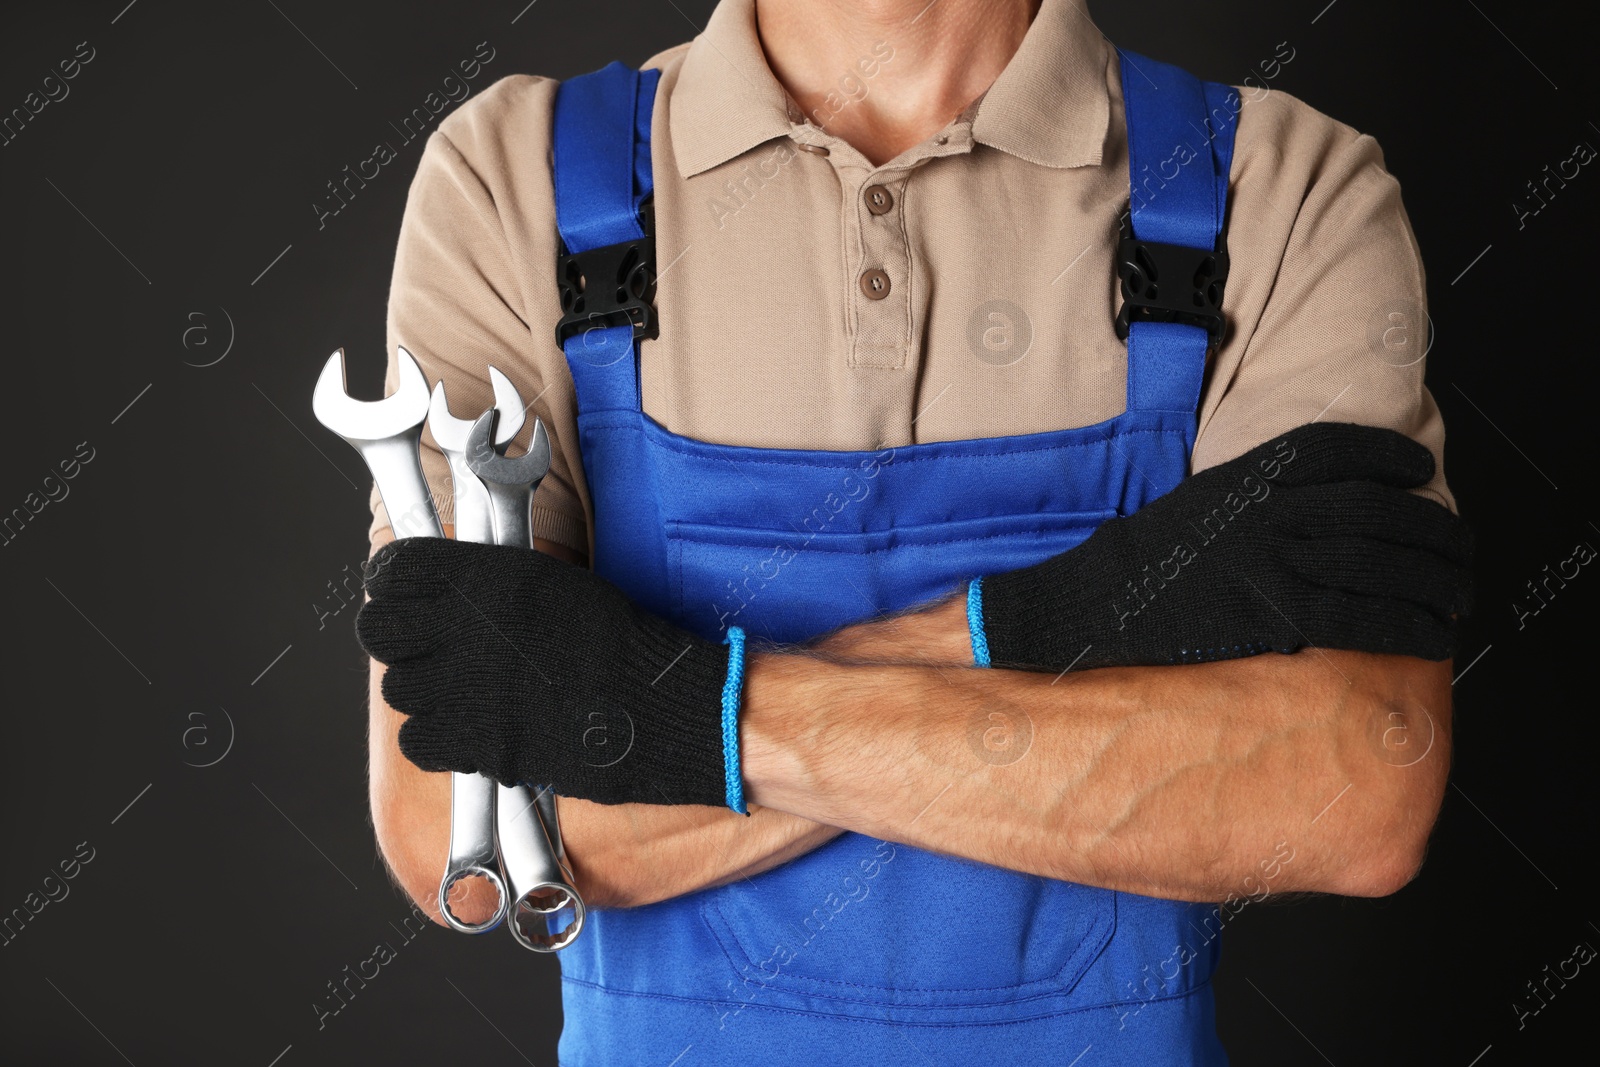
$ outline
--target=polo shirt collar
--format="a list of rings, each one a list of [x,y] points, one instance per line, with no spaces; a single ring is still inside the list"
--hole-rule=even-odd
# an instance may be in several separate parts
[[[977,104],[972,120],[973,139],[1033,163],[1060,168],[1100,164],[1108,127],[1110,106],[1106,74],[1110,45],[1088,15],[1083,0],[1044,0],[1016,54]]]
[[[960,121],[970,121],[973,140],[1037,164],[1062,168],[1100,163],[1110,112],[1106,72],[1110,46],[1087,13],[1083,0],[1044,0],[1018,50],[988,91],[962,114]],[[756,31],[755,0],[720,0],[704,30],[688,48],[672,92],[669,125],[680,176],[686,178],[715,167],[767,141],[790,135],[801,117],[768,65]]]
[[[722,0],[713,12],[703,32],[694,39],[683,60],[671,98],[670,131],[679,171],[685,179],[725,162],[769,140],[791,134],[791,112],[788,94],[771,72],[760,44],[755,15],[755,0]]]

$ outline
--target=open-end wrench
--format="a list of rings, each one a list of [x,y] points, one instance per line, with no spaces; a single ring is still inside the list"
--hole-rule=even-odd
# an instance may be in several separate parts
[[[362,455],[374,479],[397,536],[444,536],[421,468],[419,449],[422,428],[430,407],[427,382],[412,356],[403,348],[398,349],[398,387],[392,395],[375,402],[360,402],[347,395],[342,348],[326,362],[313,394],[313,411],[320,423],[343,438]],[[458,837],[453,816],[448,868],[439,890],[438,907],[451,927],[465,933],[482,933],[498,925],[507,911],[506,889],[498,868],[492,820],[487,820],[474,838]],[[482,877],[495,887],[498,901],[494,916],[477,924],[461,921],[452,914],[447,892],[461,877]],[[479,775],[452,775],[452,815],[458,794],[482,793],[486,809],[492,800],[493,780]]]
[[[356,449],[365,461],[381,495],[397,536],[442,536],[442,531],[421,469],[419,451],[421,431],[429,409],[429,386],[412,356],[402,347],[398,352],[398,386],[395,392],[379,401],[363,402],[348,396],[345,383],[344,350],[340,348],[326,361],[313,393],[313,412],[320,423]]]
[[[451,778],[451,824],[449,860],[437,894],[440,911],[454,929],[475,933],[492,929],[503,920],[511,902],[500,869],[495,838],[495,792],[493,780],[483,775],[455,774]],[[473,421],[452,416],[442,380],[434,388],[428,414],[428,428],[449,463],[454,501],[454,533],[457,540],[492,543],[493,534],[488,493],[465,463],[465,446]],[[496,436],[499,444],[509,442],[523,425],[521,398],[508,379],[495,368],[489,370],[495,401],[494,408],[505,421]],[[492,884],[496,893],[494,913],[474,923],[455,915],[456,894],[467,880],[482,877]]]
[[[497,786],[497,820],[502,857],[515,899],[508,915],[511,932],[520,945],[535,951],[554,952],[572,943],[582,930],[586,908],[567,867],[553,792],[540,786],[534,794],[527,785]],[[520,458],[507,458],[494,447],[496,414],[492,408],[476,420],[467,439],[467,464],[489,494],[495,544],[532,549],[530,510],[533,491],[550,467],[551,451],[542,423],[536,419],[530,447]],[[519,832],[519,825],[536,815],[545,833],[541,836]],[[530,849],[528,845],[543,845],[543,849]]]

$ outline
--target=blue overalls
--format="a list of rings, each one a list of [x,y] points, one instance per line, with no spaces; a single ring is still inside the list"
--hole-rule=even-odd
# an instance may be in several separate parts
[[[871,452],[764,449],[713,444],[674,434],[641,412],[638,336],[650,336],[648,292],[630,252],[644,235],[640,208],[652,191],[649,138],[656,74],[613,65],[562,85],[553,118],[557,223],[568,253],[602,250],[588,260],[587,292],[598,306],[613,271],[623,312],[566,332],[562,342],[576,386],[581,453],[594,507],[594,568],[643,606],[713,641],[738,625],[754,637],[789,643],[956,590],[961,580],[1029,565],[1078,545],[1106,518],[1133,512],[1186,477],[1209,335],[1186,321],[1134,321],[1128,328],[1127,411],[1097,425],[998,438],[914,444]],[[1214,909],[1030,876],[846,832],[819,849],[755,878],[636,909],[594,911],[582,936],[562,954],[565,1022],[559,1061],[567,1066],[736,1064],[1071,1064],[1092,1046],[1084,1066],[1226,1063],[1214,1029],[1211,984],[1220,922]],[[1212,252],[1222,227],[1238,94],[1163,63],[1123,54],[1135,239]],[[1148,303],[1158,280],[1172,293],[1193,288],[1184,279],[1154,279],[1147,260],[1133,283]],[[573,321],[586,315],[580,290],[570,284],[563,297]]]

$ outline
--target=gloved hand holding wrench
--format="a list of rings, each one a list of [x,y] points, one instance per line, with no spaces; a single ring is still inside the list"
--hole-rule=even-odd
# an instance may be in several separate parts
[[[496,826],[494,781],[476,774],[458,773],[452,777],[452,820],[450,860],[438,894],[440,911],[453,928],[474,934],[494,928],[508,912],[505,885],[497,866],[496,830],[516,858],[508,873],[519,894],[517,913],[573,911],[576,919],[559,935],[551,936],[542,917],[530,933],[512,926],[519,943],[539,951],[552,951],[572,942],[582,925],[582,902],[562,873],[542,826],[531,815]],[[317,419],[359,451],[367,463],[399,537],[441,538],[443,533],[419,463],[420,429],[429,412],[427,384],[413,358],[402,348],[398,358],[399,388],[390,397],[371,403],[351,399],[344,388],[343,351],[336,352],[325,365],[312,400]],[[441,388],[435,396],[435,434],[451,460],[457,507],[457,532],[485,542],[492,540],[488,492],[461,460],[468,422],[450,418]],[[495,912],[479,923],[466,922],[452,913],[451,889],[466,877],[481,877],[496,889]],[[522,400],[503,375],[490,371],[498,407],[507,413],[499,439],[508,441],[522,425]],[[525,815],[532,802],[513,795],[506,802]],[[544,467],[548,468],[548,443],[536,425],[535,443],[543,443]],[[523,526],[526,545],[526,502]]]
[[[720,645],[636,606],[619,588],[582,567],[530,549],[530,492],[549,467],[549,443],[539,432],[527,455],[509,460],[492,448],[493,410],[475,423],[466,445],[467,465],[489,496],[493,545],[431,536],[402,537],[376,552],[367,564],[367,601],[356,618],[357,635],[367,653],[386,666],[381,691],[388,705],[406,716],[397,734],[400,753],[422,770],[486,775],[504,786],[497,799],[499,843],[517,902],[512,933],[527,947],[557,949],[574,939],[583,921],[582,904],[563,869],[552,795],[531,801],[548,834],[544,853],[519,847],[530,839],[510,830],[529,805],[527,783],[547,784],[563,796],[601,803],[724,805],[746,814],[736,726],[743,691],[744,633],[734,626]],[[630,736],[623,756],[596,764],[587,745],[596,723],[613,722],[627,720]],[[407,357],[402,366],[402,389],[426,390],[420,373]],[[420,417],[408,425],[410,473],[420,486],[415,440]],[[454,422],[442,412],[434,436],[450,441]],[[479,822],[462,840],[483,841]],[[569,910],[574,921],[551,933]],[[393,492],[379,481],[387,503]],[[345,435],[360,448],[360,434]],[[457,487],[472,483],[457,473]]]

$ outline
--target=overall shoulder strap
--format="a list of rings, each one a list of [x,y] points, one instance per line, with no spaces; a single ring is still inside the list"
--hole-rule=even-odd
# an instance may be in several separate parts
[[[1116,329],[1128,342],[1127,406],[1131,410],[1196,411],[1208,348],[1223,335],[1222,292],[1229,265],[1222,236],[1226,214],[1228,182],[1241,99],[1228,85],[1202,81],[1180,68],[1119,49],[1128,143],[1130,202],[1117,258],[1123,298]]]
[[[552,148],[556,219],[563,246],[556,268],[563,313],[556,331],[576,383],[580,411],[639,408],[637,339],[655,336],[654,293],[654,242],[647,202],[653,191],[650,148],[651,116],[660,71],[637,71],[615,61],[600,70],[565,81],[558,88],[554,104]]]

